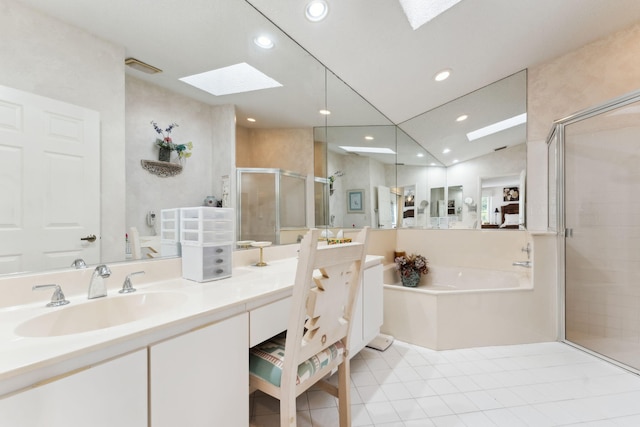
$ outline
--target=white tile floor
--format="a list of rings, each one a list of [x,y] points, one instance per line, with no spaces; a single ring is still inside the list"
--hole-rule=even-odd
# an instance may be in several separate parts
[[[366,348],[352,359],[352,426],[414,427],[445,426],[503,426],[507,427],[530,426],[538,427],[551,426],[640,426],[640,377],[560,342],[441,351],[435,351],[396,341],[385,353]],[[320,390],[311,390],[298,398],[298,427],[337,427],[338,417],[336,399]],[[251,400],[251,427],[265,427],[278,426],[278,401],[266,395],[256,394]]]

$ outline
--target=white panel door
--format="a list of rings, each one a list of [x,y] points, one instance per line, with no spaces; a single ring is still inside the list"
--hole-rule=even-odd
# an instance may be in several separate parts
[[[98,263],[100,258],[100,161],[99,116],[97,112],[62,102],[6,87],[0,86],[0,273],[68,267],[75,258],[81,257],[89,264]],[[80,239],[89,235],[94,235],[98,238],[93,242]]]
[[[392,229],[392,211],[393,207],[391,203],[391,192],[389,187],[381,186],[377,186],[378,210],[378,228],[388,229]]]

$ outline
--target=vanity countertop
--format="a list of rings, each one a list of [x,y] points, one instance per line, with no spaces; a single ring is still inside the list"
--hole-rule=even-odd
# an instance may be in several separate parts
[[[95,300],[87,300],[86,295],[68,297],[70,304],[63,307],[51,308],[45,307],[46,298],[39,302],[0,309],[0,396],[50,378],[112,358],[202,326],[252,309],[286,297],[291,294],[297,262],[296,257],[269,262],[267,267],[246,266],[234,267],[231,278],[201,283],[179,278],[173,278],[136,286],[137,292],[126,295],[119,294],[117,288],[110,284],[108,298],[126,298],[130,295],[141,295],[151,293],[182,293],[179,303],[158,314],[124,324],[86,332],[50,337],[21,337],[15,332],[18,326],[36,317],[81,304],[92,304]],[[366,267],[378,264],[383,257],[367,256]]]

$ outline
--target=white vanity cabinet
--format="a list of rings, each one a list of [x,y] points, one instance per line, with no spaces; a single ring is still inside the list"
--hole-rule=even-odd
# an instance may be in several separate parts
[[[150,425],[154,427],[170,427],[183,426],[196,427],[229,426],[239,427],[248,426],[249,420],[248,393],[248,313],[243,313],[153,345],[149,347],[149,369]]]
[[[21,392],[0,399],[0,426],[13,427],[147,427],[147,350],[143,349],[133,353],[48,381]]]
[[[383,268],[381,264],[377,264],[364,270],[362,277],[363,282],[356,302],[352,327],[349,353],[351,358],[361,350],[379,334],[383,321]]]

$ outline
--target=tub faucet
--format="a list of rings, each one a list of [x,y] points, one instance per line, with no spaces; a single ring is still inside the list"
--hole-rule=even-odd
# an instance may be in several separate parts
[[[511,263],[514,266],[518,266],[522,267],[531,268],[531,261],[519,261]]]
[[[527,243],[527,246],[522,248],[521,251],[527,253],[527,259],[530,259],[531,247],[530,243]]]
[[[107,291],[104,279],[110,276],[111,272],[108,266],[101,264],[96,267],[92,275],[88,291],[88,299],[92,299],[107,296]]]

